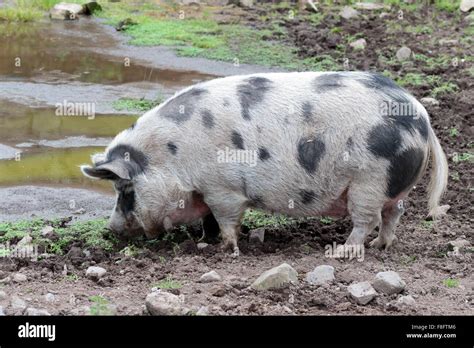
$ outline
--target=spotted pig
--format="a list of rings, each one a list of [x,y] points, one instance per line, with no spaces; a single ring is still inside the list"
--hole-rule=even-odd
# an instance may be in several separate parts
[[[103,154],[97,154],[92,157],[93,166],[82,166],[83,173],[89,177],[112,180],[117,194],[117,203],[110,219],[110,228],[120,236],[131,237],[143,234],[155,238],[161,231],[202,218],[205,226],[217,221],[224,246],[238,254],[238,235],[243,212],[250,207],[300,217],[321,215],[338,216],[350,215],[354,226],[345,244],[360,246],[375,227],[379,226],[378,236],[369,244],[377,248],[390,247],[395,239],[394,228],[403,212],[403,201],[425,171],[429,158],[432,159],[429,193],[429,213],[436,216],[439,212],[439,202],[447,183],[447,162],[442,149],[434,133],[426,110],[413,96],[386,77],[368,72],[303,72],[299,73],[273,73],[226,77],[204,82],[185,89],[139,118],[133,126],[117,135]]]

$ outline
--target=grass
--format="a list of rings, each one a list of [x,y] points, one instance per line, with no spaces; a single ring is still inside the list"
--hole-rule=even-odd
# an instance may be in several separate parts
[[[33,244],[43,247],[47,253],[50,253],[62,255],[73,242],[82,242],[85,247],[97,247],[107,251],[113,250],[116,240],[106,229],[107,221],[104,219],[91,220],[86,222],[77,222],[70,225],[59,219],[50,221],[37,219],[35,220],[24,220],[16,222],[12,222],[0,223],[0,243],[7,243],[5,242],[15,243],[19,240],[27,235],[31,235]],[[41,235],[41,230],[46,226],[52,226],[58,238],[53,240],[45,238]]]
[[[449,288],[455,288],[459,286],[459,280],[450,278],[446,278],[448,279],[443,280],[443,285],[444,285]]]
[[[434,225],[434,221],[430,220],[423,220],[421,223],[421,224],[423,228],[431,230],[432,229]]]
[[[124,111],[124,110],[132,112],[145,112],[159,105],[162,101],[161,99],[151,100],[146,99],[142,98],[143,99],[125,98],[121,98],[114,102],[112,107],[118,111]]]
[[[449,136],[452,137],[457,137],[459,134],[459,132],[457,128],[455,127],[451,127],[449,130]]]
[[[182,288],[182,284],[179,281],[175,280],[172,279],[170,275],[163,280],[159,281],[159,282],[152,285],[152,289],[154,287],[161,289],[178,289]]]
[[[242,221],[242,225],[246,226],[247,228],[252,229],[263,227],[281,227],[290,225],[297,221],[296,219],[287,217],[283,215],[273,214],[266,213],[261,211],[248,209],[245,213]]]
[[[468,161],[471,162],[474,160],[474,154],[470,153],[462,153],[460,154],[456,153],[453,157],[453,162],[457,163],[462,162]]]
[[[53,6],[62,0],[15,0],[10,7],[10,5],[0,8],[0,21],[17,22],[27,22],[36,21],[42,18],[46,15],[46,11],[49,11]],[[86,0],[69,0],[66,2],[70,3],[72,2],[81,4],[87,2]]]
[[[106,315],[111,315],[114,313],[113,312],[109,305],[109,301],[105,298],[101,296],[97,295],[89,297],[89,300],[93,303],[90,307],[90,314],[95,316]]]

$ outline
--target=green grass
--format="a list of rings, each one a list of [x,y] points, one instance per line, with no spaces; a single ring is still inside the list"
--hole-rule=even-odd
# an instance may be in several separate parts
[[[335,221],[330,217],[321,217],[320,220],[321,223],[325,225],[329,225],[333,223]]]
[[[85,222],[78,222],[71,224],[64,223],[59,220],[46,221],[38,219],[36,220],[29,220],[13,222],[0,223],[0,243],[11,242],[16,242],[27,235],[32,237],[32,243],[45,248],[46,252],[60,255],[64,253],[72,243],[78,241],[83,243],[84,247],[97,247],[107,251],[112,251],[117,240],[106,231],[107,220],[103,219],[92,220]],[[46,226],[52,226],[58,238],[53,240],[45,238],[41,235],[41,229]]]
[[[431,230],[432,229],[434,225],[434,221],[430,220],[423,220],[421,223],[421,224],[423,228]]]
[[[49,11],[53,6],[62,0],[16,0],[10,5],[0,8],[0,21],[21,22],[27,22],[36,21],[42,18],[46,15],[46,11]],[[77,3],[82,4],[88,1],[85,0],[69,0],[65,2],[72,3]]]
[[[452,137],[457,137],[459,134],[459,132],[457,128],[455,127],[451,127],[449,130],[449,136]]]
[[[93,303],[90,307],[90,314],[96,316],[107,315],[111,315],[114,313],[113,312],[109,305],[109,301],[105,298],[101,296],[97,295],[89,297],[89,300]]]
[[[453,162],[457,163],[462,162],[468,161],[471,162],[474,160],[474,154],[466,152],[467,153],[455,154],[453,157]]]
[[[252,229],[263,227],[281,227],[290,225],[297,221],[296,219],[276,214],[271,214],[256,210],[249,209],[245,213],[242,221],[242,225],[246,226],[247,228]]]
[[[459,286],[459,280],[450,278],[446,278],[448,279],[443,280],[443,284],[447,287],[450,288],[455,288]]]
[[[144,99],[124,98],[120,98],[112,104],[114,109],[118,111],[124,111],[124,110],[132,112],[145,112],[153,108],[161,103],[162,101],[161,99],[153,100]]]
[[[172,279],[170,275],[163,280],[159,281],[159,282],[152,285],[152,289],[154,287],[156,287],[160,289],[178,289],[182,288],[182,284],[179,281],[175,280]]]

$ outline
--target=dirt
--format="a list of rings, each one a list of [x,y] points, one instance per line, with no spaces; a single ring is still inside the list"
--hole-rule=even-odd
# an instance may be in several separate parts
[[[353,314],[398,314],[474,315],[474,277],[472,271],[472,248],[455,255],[448,246],[448,242],[460,238],[474,244],[473,231],[472,161],[454,161],[457,154],[472,152],[473,120],[473,79],[462,69],[448,64],[433,71],[419,63],[387,65],[378,59],[377,50],[391,56],[404,44],[416,52],[429,54],[433,52],[455,55],[472,55],[472,48],[461,45],[453,47],[438,44],[440,38],[458,38],[466,24],[445,14],[438,14],[437,21],[453,20],[458,26],[440,28],[430,35],[386,35],[384,27],[396,21],[397,12],[393,9],[383,21],[375,14],[366,13],[369,21],[358,19],[343,21],[331,16],[321,22],[316,29],[303,21],[283,21],[289,32],[288,40],[296,44],[302,57],[309,57],[318,54],[335,54],[334,49],[341,40],[339,35],[329,33],[327,29],[338,26],[351,33],[362,33],[368,44],[364,52],[346,51],[351,68],[382,71],[387,69],[397,76],[412,71],[425,71],[456,82],[460,91],[438,97],[440,106],[427,107],[435,131],[448,157],[451,176],[443,203],[452,206],[446,215],[434,225],[425,220],[427,211],[426,196],[427,174],[416,187],[406,202],[406,211],[397,229],[398,243],[388,252],[366,247],[364,262],[331,259],[324,256],[325,246],[334,242],[343,243],[349,234],[351,225],[347,217],[326,224],[317,219],[298,222],[291,226],[267,228],[263,245],[248,243],[248,230],[244,229],[239,239],[241,254],[237,259],[219,250],[214,243],[200,251],[196,245],[201,234],[199,228],[190,228],[190,236],[177,234],[173,241],[163,240],[142,244],[139,255],[125,256],[117,251],[110,253],[100,250],[87,250],[77,243],[70,246],[69,253],[36,261],[21,259],[0,259],[0,279],[19,271],[27,275],[28,282],[3,284],[7,299],[0,303],[8,314],[21,314],[8,307],[8,298],[15,294],[26,300],[29,306],[47,309],[52,315],[88,314],[87,306],[95,306],[90,297],[100,295],[116,306],[117,314],[147,315],[144,305],[146,296],[156,284],[168,278],[179,282],[180,288],[167,291],[184,295],[186,305],[196,312],[201,306],[207,306],[212,314],[232,315]],[[347,298],[347,286],[354,282],[372,280],[377,273],[385,270],[395,270],[407,284],[402,294],[414,296],[417,305],[407,308],[397,309],[388,304],[400,295],[379,295],[366,306],[356,305]],[[248,287],[264,271],[284,263],[292,265],[299,272],[299,284],[279,290],[257,292]],[[305,274],[323,263],[335,267],[335,282],[328,286],[312,286],[305,282]],[[107,269],[105,277],[97,282],[86,278],[85,271],[89,265],[99,265]],[[425,10],[416,14],[404,13],[410,25],[424,24],[434,13]],[[222,281],[214,283],[199,283],[200,275],[215,269],[222,277]],[[424,85],[408,88],[418,99],[429,95],[429,89]],[[249,10],[248,18],[258,18],[266,9]],[[55,293],[56,302],[45,301],[44,294]],[[453,287],[446,286],[445,279],[456,279],[459,283]],[[270,23],[248,20],[253,26],[265,27]],[[457,137],[448,134],[452,126],[458,130]],[[367,240],[375,237],[376,231]]]

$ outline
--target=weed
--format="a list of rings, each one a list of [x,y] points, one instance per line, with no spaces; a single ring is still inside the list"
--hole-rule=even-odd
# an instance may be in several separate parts
[[[287,226],[295,222],[296,219],[291,218],[281,215],[276,214],[274,215],[266,213],[261,211],[248,209],[245,213],[243,219],[242,224],[250,229],[253,229],[263,227],[278,227]]]
[[[152,287],[155,287],[161,289],[178,289],[182,288],[182,284],[179,281],[175,280],[172,279],[171,276],[167,276],[164,280],[162,280],[157,283],[152,285]]]
[[[153,108],[161,103],[162,101],[161,99],[153,100],[149,100],[142,98],[143,99],[125,98],[121,98],[113,103],[113,106],[115,110],[122,111],[124,110],[129,111],[145,112]]]
[[[97,316],[104,315],[112,315],[113,313],[112,309],[109,306],[109,301],[103,297],[98,295],[90,296],[89,300],[94,304],[90,306],[90,314],[93,315]]]
[[[459,286],[459,280],[450,278],[446,278],[448,279],[444,279],[443,282],[444,285],[449,288],[455,288]]]
[[[335,221],[330,217],[321,217],[320,220],[321,223],[325,225],[329,225],[333,223]]]
[[[459,133],[458,134],[458,129],[454,127],[451,127],[449,130],[449,136],[452,137],[457,137]]]

